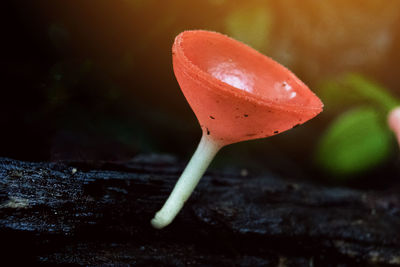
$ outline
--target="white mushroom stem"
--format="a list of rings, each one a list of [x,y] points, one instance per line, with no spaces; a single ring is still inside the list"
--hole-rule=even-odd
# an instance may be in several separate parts
[[[175,186],[173,190],[161,210],[157,212],[155,216],[151,221],[151,223],[155,228],[160,229],[170,224],[179,212],[199,182],[204,173],[216,154],[222,146],[216,142],[207,134],[203,134],[200,142],[196,150]]]
[[[395,134],[398,142],[400,146],[400,107],[396,107],[398,108],[394,108],[388,115],[388,122],[389,126]]]

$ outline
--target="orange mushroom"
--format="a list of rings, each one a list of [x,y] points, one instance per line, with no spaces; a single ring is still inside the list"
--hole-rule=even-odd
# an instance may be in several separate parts
[[[388,117],[388,122],[389,126],[395,134],[399,145],[400,145],[400,107],[396,107],[389,112]]]
[[[172,48],[174,72],[178,82],[187,100],[197,117],[202,129],[203,133],[199,146],[178,181],[162,209],[157,213],[151,222],[154,227],[160,229],[171,223],[189,197],[217,152],[224,146],[241,141],[272,136],[292,128],[309,120],[314,117],[322,111],[323,105],[319,98],[302,82],[290,71],[273,60],[242,43],[219,33],[199,30],[181,32],[176,38]]]

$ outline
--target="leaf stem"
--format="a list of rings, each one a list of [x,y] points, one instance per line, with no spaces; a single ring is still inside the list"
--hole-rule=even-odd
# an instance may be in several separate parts
[[[400,105],[400,101],[395,97],[388,92],[388,90],[376,83],[372,81],[368,80],[362,76],[357,74],[350,74],[345,78],[345,82],[356,92],[360,95],[369,100],[377,104],[383,108],[387,113],[391,110]]]
[[[155,216],[151,221],[151,223],[155,228],[160,229],[170,224],[179,212],[197,185],[209,165],[222,146],[222,145],[216,142],[208,135],[203,133],[201,140],[196,150],[175,186],[173,190],[161,210],[157,212]]]

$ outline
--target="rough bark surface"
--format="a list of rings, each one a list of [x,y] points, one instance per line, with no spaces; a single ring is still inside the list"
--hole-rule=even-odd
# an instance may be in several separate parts
[[[29,163],[4,158],[0,160],[0,226],[3,260],[19,265],[76,266],[285,266],[400,266],[400,194],[395,190],[391,193],[357,191],[344,188],[332,188],[283,180],[269,175],[261,177],[245,177],[232,173],[207,173],[191,198],[173,224],[162,230],[151,229],[149,221],[165,200],[182,170],[182,166],[172,161],[158,157],[143,157],[129,162],[81,162]]]

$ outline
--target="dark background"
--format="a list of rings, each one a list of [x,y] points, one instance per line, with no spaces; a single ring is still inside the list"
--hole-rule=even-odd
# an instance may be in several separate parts
[[[173,75],[171,59],[171,46],[176,35],[186,29],[206,29],[222,32],[245,42],[288,67],[315,92],[320,95],[320,83],[348,72],[360,73],[380,83],[396,97],[400,96],[398,89],[400,34],[400,3],[396,1],[365,0],[361,1],[289,1],[244,1],[204,0],[192,1],[174,0],[170,1],[142,0],[41,0],[31,1],[5,0],[0,7],[1,52],[0,65],[1,90],[0,107],[0,156],[32,161],[63,160],[128,160],[142,153],[157,153],[174,155],[181,161],[187,160],[193,152],[200,138],[201,132],[194,115],[185,100]],[[324,113],[300,127],[267,139],[246,142],[223,148],[212,167],[221,170],[247,170],[251,173],[270,171],[288,178],[310,179],[327,183],[348,183],[357,187],[388,188],[398,181],[398,148],[394,141],[392,155],[378,166],[344,181],[333,178],[317,166],[313,158],[315,148],[321,135],[333,119],[348,108],[331,106],[327,103]]]

